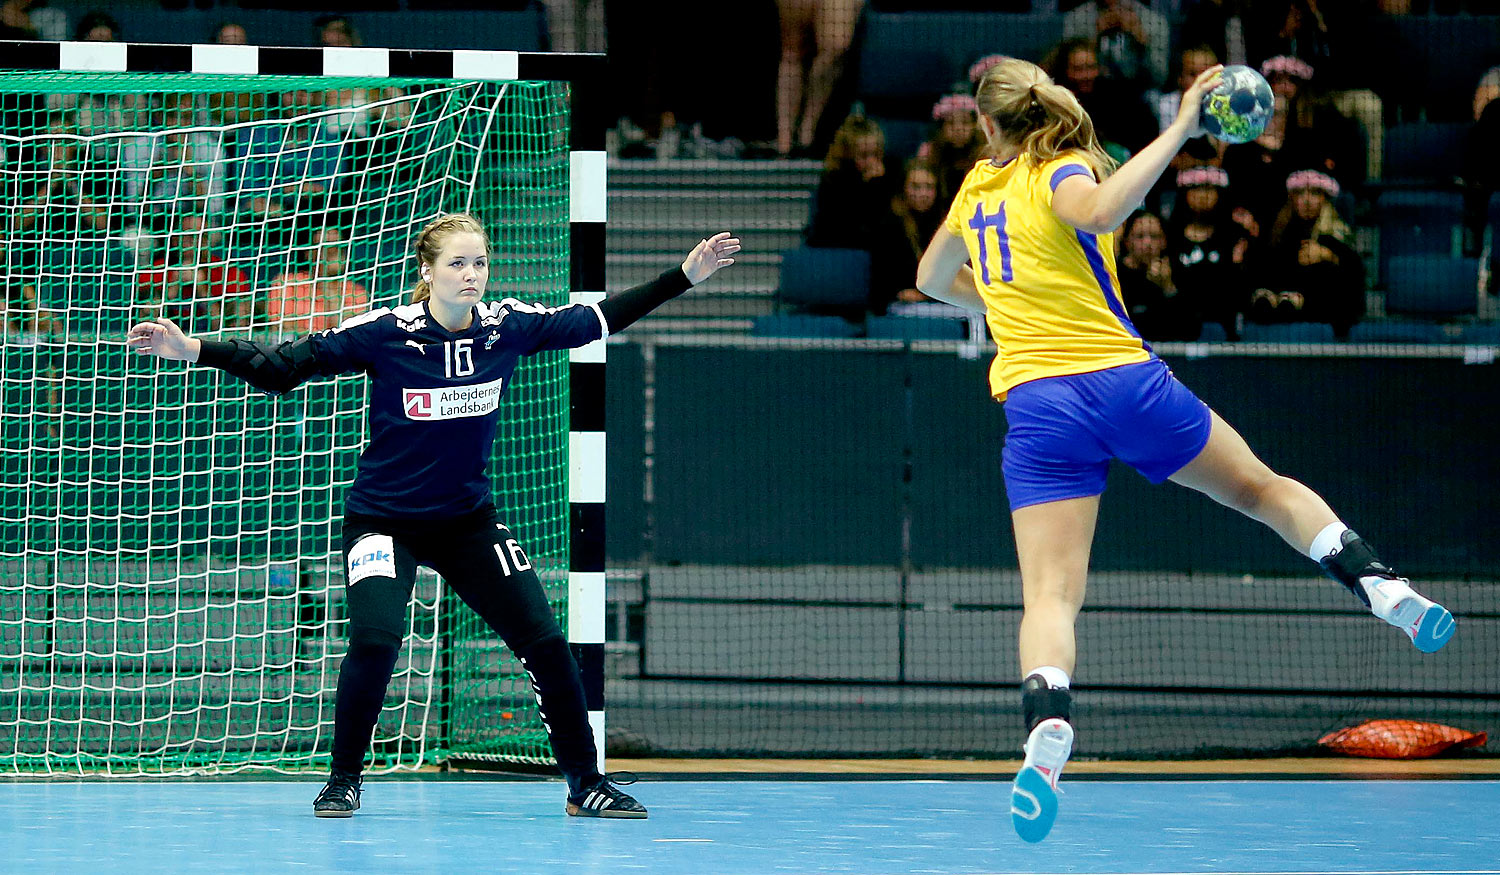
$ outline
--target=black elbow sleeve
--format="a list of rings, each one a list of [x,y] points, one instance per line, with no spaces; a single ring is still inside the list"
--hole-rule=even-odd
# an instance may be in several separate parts
[[[226,341],[203,341],[198,363],[221,369],[269,395],[279,395],[291,390],[318,372],[318,361],[311,342],[311,335],[274,346],[241,339]]]

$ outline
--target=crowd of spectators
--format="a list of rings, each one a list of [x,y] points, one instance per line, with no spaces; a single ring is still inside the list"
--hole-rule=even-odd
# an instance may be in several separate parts
[[[1056,81],[1070,88],[1086,109],[1107,152],[1124,162],[1175,120],[1184,91],[1203,70],[1217,63],[1248,63],[1261,71],[1273,88],[1275,110],[1264,132],[1252,142],[1233,146],[1205,138],[1188,142],[1141,209],[1115,236],[1122,293],[1137,327],[1147,339],[1192,341],[1205,333],[1237,339],[1247,323],[1318,322],[1343,339],[1367,311],[1369,239],[1356,240],[1355,228],[1371,222],[1380,181],[1382,140],[1387,116],[1381,100],[1348,66],[1344,33],[1356,9],[1314,0],[1202,0],[1150,5],[1135,0],[1086,0],[1063,14],[1063,39],[1038,61]],[[857,103],[838,131],[859,130],[870,156],[858,174],[839,160],[839,141],[835,138],[806,234],[807,245],[867,248],[876,267],[866,311],[877,315],[916,293],[905,278],[880,277],[882,264],[894,268],[895,235],[877,233],[883,222],[895,229],[913,212],[900,184],[883,176],[910,156],[882,153],[881,119]],[[937,182],[939,215],[985,147],[973,124],[972,86],[999,55],[977,59],[966,82],[935,98],[930,137],[914,154]],[[1500,75],[1499,66],[1479,81],[1463,165],[1447,171],[1465,183],[1464,254],[1474,258],[1484,248],[1489,199],[1500,182],[1494,157],[1500,150]],[[1401,14],[1409,8],[1397,2],[1379,11]],[[869,212],[876,202],[891,204],[880,217]],[[1179,23],[1173,30],[1161,9],[1169,10]]]
[[[121,320],[165,316],[193,332],[250,329],[288,334],[325,329],[371,306],[370,294],[354,275],[342,226],[349,224],[354,186],[372,184],[352,171],[419,172],[399,166],[403,155],[375,135],[409,128],[414,103],[399,87],[294,90],[279,94],[246,90],[220,93],[195,91],[62,93],[8,96],[0,106],[0,130],[32,136],[0,142],[0,179],[13,202],[0,221],[7,247],[6,328],[14,333],[77,329],[64,324],[79,275],[95,278],[103,292],[96,299]],[[9,0],[0,9],[0,38],[37,38],[32,2]],[[100,10],[81,16],[69,37],[82,41],[119,41],[124,29],[109,13]],[[325,47],[359,46],[360,37],[349,18],[331,15],[317,20],[313,40]],[[246,44],[251,36],[239,22],[224,21],[206,36],[218,44]]]
[[[1188,143],[1137,215],[1115,235],[1122,291],[1142,333],[1153,339],[1193,339],[1209,324],[1233,339],[1247,322],[1318,321],[1344,336],[1365,311],[1367,244],[1353,230],[1369,222],[1389,112],[1352,63],[1351,26],[1362,14],[1460,10],[1493,13],[1484,0],[1015,0],[985,4],[960,0],[782,0],[748,12],[740,26],[750,42],[761,39],[775,82],[760,111],[738,111],[739,99],[718,99],[709,72],[745,58],[691,39],[692,3],[664,0],[659,44],[651,45],[624,5],[600,0],[547,0],[544,5],[557,49],[605,50],[645,88],[620,88],[621,121],[610,142],[621,156],[789,158],[820,155],[824,168],[804,237],[808,245],[870,251],[873,283],[860,317],[928,303],[914,287],[914,264],[965,176],[987,149],[974,118],[973,86],[999,55],[974,58],[966,80],[933,90],[927,137],[914,148],[890,146],[883,123],[915,124],[911,117],[869,112],[857,101],[863,13],[952,9],[1055,14],[1062,39],[1033,58],[1079,97],[1108,152],[1123,162],[1175,119],[1185,87],[1214,63],[1247,63],[1264,72],[1275,93],[1275,112],[1262,136],[1233,147],[1204,138]],[[56,135],[43,145],[0,147],[0,167],[12,182],[9,239],[94,241],[69,257],[107,269],[131,265],[139,277],[134,304],[224,328],[284,323],[289,330],[327,322],[331,307],[358,308],[369,293],[350,277],[349,243],[337,230],[346,195],[341,182],[374,135],[410,120],[400,89],[345,88],[268,93],[60,94],[30,106],[22,96],[0,103],[0,127]],[[1485,251],[1490,197],[1500,181],[1493,158],[1500,145],[1500,66],[1478,81],[1463,159],[1452,173],[1463,183],[1463,255]],[[121,23],[101,9],[68,22],[38,0],[0,0],[0,38],[125,39]],[[361,37],[350,17],[320,18],[308,41],[328,47],[359,46]],[[236,264],[242,229],[254,229],[256,247],[287,254],[274,268]],[[204,37],[227,45],[256,41],[243,24],[229,19]],[[131,129],[159,130],[159,135],[87,140],[88,135]],[[8,301],[48,301],[48,290],[7,290]],[[108,205],[144,204],[135,217]],[[319,225],[297,219],[310,213],[332,217]]]

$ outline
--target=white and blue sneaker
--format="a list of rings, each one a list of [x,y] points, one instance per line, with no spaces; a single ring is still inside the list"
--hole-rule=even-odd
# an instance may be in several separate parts
[[[1439,650],[1452,638],[1456,630],[1456,623],[1450,612],[1442,606],[1416,592],[1406,578],[1369,577],[1360,578],[1373,614],[1405,632],[1419,651],[1429,653]]]
[[[1031,843],[1040,842],[1048,835],[1056,819],[1058,796],[1057,784],[1062,770],[1071,754],[1074,740],[1074,729],[1068,722],[1058,717],[1040,721],[1031,732],[1024,748],[1026,758],[1013,784],[1011,799],[1012,824],[1020,838]]]

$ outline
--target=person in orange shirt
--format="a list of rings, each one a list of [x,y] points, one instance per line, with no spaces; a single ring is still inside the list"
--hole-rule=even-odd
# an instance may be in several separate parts
[[[342,234],[334,227],[315,232],[313,241],[316,257],[309,269],[287,272],[276,277],[267,304],[268,322],[284,334],[307,334],[337,327],[344,319],[370,309],[370,297],[362,284],[347,277],[347,259]]]

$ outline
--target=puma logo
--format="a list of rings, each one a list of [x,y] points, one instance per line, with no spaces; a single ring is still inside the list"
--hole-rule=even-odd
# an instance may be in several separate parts
[[[425,355],[425,344],[423,344],[413,340],[406,340],[405,345],[415,348],[419,353]]]

